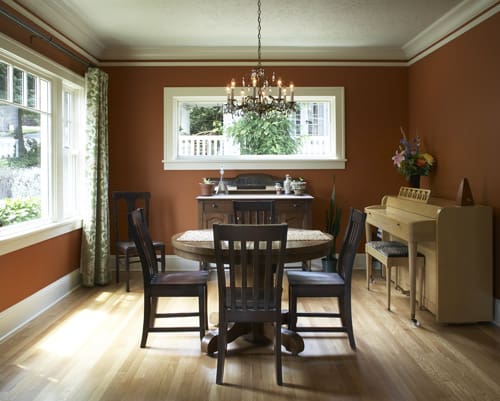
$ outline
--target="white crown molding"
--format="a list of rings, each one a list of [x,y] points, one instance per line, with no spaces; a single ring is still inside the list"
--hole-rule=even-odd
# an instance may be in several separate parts
[[[462,31],[462,33],[471,28],[471,22],[475,22],[474,19],[483,12],[499,1],[495,0],[466,0],[455,7],[443,16],[437,20],[426,29],[405,44],[402,48],[406,60],[410,60],[418,54],[435,44],[443,40],[454,31],[467,24],[468,29]]]
[[[102,60],[134,60],[138,61],[151,60],[173,61],[184,60],[257,60],[256,47],[228,47],[174,47],[152,48],[117,48],[109,49],[103,53]],[[377,47],[358,47],[354,48],[346,47],[270,47],[262,47],[263,62],[267,57],[272,59],[289,61],[300,60],[354,60],[358,61],[369,60],[382,60],[394,61],[407,60],[404,53],[400,48]]]

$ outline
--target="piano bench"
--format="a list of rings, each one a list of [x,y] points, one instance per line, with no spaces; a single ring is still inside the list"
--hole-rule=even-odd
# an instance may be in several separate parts
[[[391,267],[409,267],[408,254],[408,248],[406,244],[396,241],[370,241],[365,243],[366,263],[367,270],[366,277],[368,291],[370,288],[370,283],[372,276],[373,257],[377,260],[385,267],[386,273],[387,303],[387,309],[390,310],[391,294]],[[422,308],[423,292],[423,271],[425,264],[425,258],[422,254],[418,253],[416,260],[417,268],[421,270],[419,286],[420,294],[419,304]],[[396,270],[396,284],[398,281],[398,270]]]

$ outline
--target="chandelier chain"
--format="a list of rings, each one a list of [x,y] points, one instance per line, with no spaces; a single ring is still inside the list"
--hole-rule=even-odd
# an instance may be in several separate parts
[[[261,67],[261,0],[258,0],[258,67]]]

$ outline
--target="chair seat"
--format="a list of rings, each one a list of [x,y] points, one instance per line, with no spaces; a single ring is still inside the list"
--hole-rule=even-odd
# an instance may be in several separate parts
[[[151,279],[151,285],[204,285],[208,278],[208,272],[204,271],[189,271],[185,272],[171,271],[165,272],[160,272]]]
[[[116,244],[116,249],[124,251],[122,252],[126,252],[133,253],[131,252],[137,253],[136,247],[133,241],[118,241]],[[163,241],[153,241],[153,245],[155,249],[160,248],[165,246]]]
[[[365,247],[370,247],[380,252],[388,257],[408,257],[408,248],[406,244],[396,241],[371,241],[366,243]]]
[[[344,285],[344,280],[338,273],[320,272],[289,271],[286,272],[289,284],[290,285],[316,285]]]

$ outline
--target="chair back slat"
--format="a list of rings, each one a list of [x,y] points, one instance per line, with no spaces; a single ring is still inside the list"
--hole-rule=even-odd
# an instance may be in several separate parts
[[[149,286],[152,278],[158,274],[158,263],[152,239],[151,239],[144,215],[143,209],[137,209],[130,212],[129,217],[129,225],[131,229],[131,234],[136,246],[140,258],[144,281],[144,286]]]
[[[275,206],[273,200],[260,200],[258,201],[233,201],[233,220],[234,224],[275,224]]]
[[[246,224],[213,224],[214,244],[216,257],[219,298],[219,313],[226,313],[237,321],[255,321],[256,316],[262,313],[265,319],[270,318],[277,313],[281,313],[281,299],[284,257],[286,249],[287,224],[250,225]],[[226,269],[230,279],[226,281]]]

